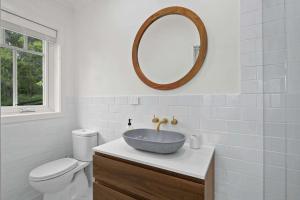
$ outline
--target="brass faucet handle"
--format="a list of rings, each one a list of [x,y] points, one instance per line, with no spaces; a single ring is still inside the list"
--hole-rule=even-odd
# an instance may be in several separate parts
[[[171,123],[173,125],[177,125],[178,124],[178,120],[173,116],[173,120],[172,118]]]
[[[167,118],[163,118],[161,122],[161,123],[166,124],[168,123],[168,119]]]
[[[158,123],[159,122],[159,118],[158,118],[154,115],[153,119],[152,120],[153,123]]]

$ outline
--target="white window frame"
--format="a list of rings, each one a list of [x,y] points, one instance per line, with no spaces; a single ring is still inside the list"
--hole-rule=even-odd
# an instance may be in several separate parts
[[[54,29],[47,29],[44,25],[39,26],[39,24],[29,20],[23,19],[20,16],[9,13],[7,19],[14,19],[17,23],[11,23],[10,20],[4,22],[0,28],[1,37],[0,46],[6,48],[12,49],[14,52],[19,51],[31,53],[39,55],[43,55],[43,105],[10,106],[1,106],[1,120],[3,124],[27,121],[61,117],[63,115],[61,111],[61,82],[60,53],[60,46],[56,43],[57,31]],[[4,31],[5,29],[11,31],[19,33],[25,36],[25,38],[30,37],[39,39],[43,41],[43,53],[40,53],[22,48],[15,47],[5,44]],[[17,78],[16,69],[14,69],[14,93],[17,94]],[[28,28],[27,28],[20,24],[25,24],[28,22]],[[17,66],[15,62],[14,64],[15,68]],[[17,105],[15,101],[13,105]],[[8,26],[3,26],[4,23]],[[24,43],[27,45],[25,39]],[[9,28],[13,26],[13,29]],[[20,20],[21,23],[17,21]]]
[[[49,103],[49,99],[48,94],[49,94],[48,85],[48,69],[49,65],[48,61],[49,51],[48,47],[49,43],[48,41],[42,40],[43,42],[43,52],[41,53],[29,50],[28,49],[27,40],[28,42],[28,37],[32,37],[34,36],[25,35],[21,33],[25,38],[24,41],[23,48],[19,48],[14,46],[7,45],[5,42],[4,31],[5,33],[5,30],[16,32],[5,28],[1,28],[2,36],[1,47],[6,48],[12,50],[13,58],[13,105],[11,106],[2,106],[1,111],[1,113],[5,115],[8,114],[22,113],[35,112],[46,112],[50,111],[48,101]],[[18,98],[17,71],[17,59],[16,61],[17,56],[17,52],[21,52],[30,53],[36,55],[42,56],[43,60],[43,105],[27,105],[23,106],[17,105]]]

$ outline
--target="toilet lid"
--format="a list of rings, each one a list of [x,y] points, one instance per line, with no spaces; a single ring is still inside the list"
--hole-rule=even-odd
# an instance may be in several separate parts
[[[33,181],[41,181],[51,179],[59,176],[64,174],[68,172],[76,167],[78,163],[77,164],[78,161],[72,158],[62,158],[42,165],[32,170],[29,176],[29,179]]]

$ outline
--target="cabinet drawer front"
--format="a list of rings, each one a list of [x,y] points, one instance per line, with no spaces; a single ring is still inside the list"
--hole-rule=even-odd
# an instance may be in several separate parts
[[[107,187],[101,184],[94,183],[93,186],[93,200],[134,200],[134,199],[121,193]]]
[[[165,200],[163,199],[182,200],[204,200],[204,185],[194,182],[148,169],[121,161],[113,159],[98,155],[94,155],[94,176],[97,181],[110,185],[125,193],[138,199]]]

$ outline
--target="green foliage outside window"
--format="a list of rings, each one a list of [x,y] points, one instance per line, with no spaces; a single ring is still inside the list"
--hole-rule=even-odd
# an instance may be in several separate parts
[[[43,103],[43,83],[42,85],[43,77],[43,60],[42,56],[38,55],[30,54],[32,53],[19,52],[17,57],[18,91],[18,105],[42,105]]]
[[[7,30],[5,30],[5,43],[8,45],[17,47],[22,48],[24,47],[24,42],[25,38],[24,35],[11,31]]]
[[[42,40],[36,39],[37,38],[28,37],[28,49],[34,51],[42,53],[43,51],[43,44]]]
[[[13,60],[16,59],[16,64],[15,68],[16,70],[17,78],[16,82],[17,86],[15,93],[17,94],[17,99],[16,104],[20,106],[23,105],[43,105],[43,55],[38,55],[43,53],[43,41],[35,38],[25,36],[21,34],[11,31],[5,30],[5,43],[9,47],[1,47],[0,50],[1,72],[1,106],[13,106],[13,96],[14,91],[13,86]],[[16,49],[15,50],[14,46],[25,50],[24,51]],[[27,50],[37,52],[38,53],[31,53],[25,51]],[[26,37],[28,42],[26,46],[24,43]],[[23,48],[25,47],[27,46],[27,49]]]
[[[12,76],[13,70],[13,59],[12,50],[4,48],[0,48],[0,52],[1,72],[1,102],[2,106],[12,106],[13,102],[13,80]]]

